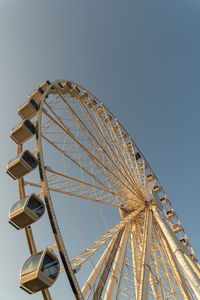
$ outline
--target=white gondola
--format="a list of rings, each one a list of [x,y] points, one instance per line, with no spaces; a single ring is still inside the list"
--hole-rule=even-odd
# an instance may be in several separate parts
[[[181,238],[180,241],[186,248],[189,244],[188,241],[184,238]]]
[[[126,133],[122,132],[119,136],[119,137],[121,140],[125,140],[127,136]]]
[[[31,99],[29,100],[24,104],[20,107],[18,109],[18,113],[22,119],[29,119],[33,117],[36,113],[38,109],[38,106],[34,99]]]
[[[103,111],[103,106],[102,105],[98,107],[96,111],[98,115],[101,115],[102,114],[104,110]]]
[[[153,187],[153,190],[157,193],[161,192],[160,191],[160,187],[157,185]]]
[[[62,95],[63,94],[67,94],[68,93],[69,95],[69,91],[73,88],[70,82],[66,82],[63,84],[63,88],[61,90]]]
[[[32,193],[22,200],[16,202],[11,208],[9,214],[9,223],[17,229],[21,229],[39,220],[44,213],[45,209],[44,203],[42,201],[38,196],[33,193]]]
[[[60,269],[60,265],[57,257],[53,252],[48,250],[49,249],[46,249],[41,252],[36,253],[29,257],[21,268],[20,277],[21,288],[30,294],[35,293],[44,289],[48,288],[53,285],[57,278],[59,274]]]
[[[138,160],[142,157],[141,156],[139,152],[136,152],[135,155],[135,159]]]
[[[51,88],[50,93],[55,94],[57,94],[59,90],[61,92],[62,92],[63,86],[59,81],[58,83],[54,84]]]
[[[30,99],[34,99],[38,106],[40,102],[46,89],[47,89],[50,84],[50,81],[47,80],[47,81],[41,84],[39,88],[33,91],[28,97]]]
[[[10,137],[18,144],[22,144],[30,138],[36,133],[36,129],[32,122],[28,119],[25,119],[16,127],[10,131]]]
[[[89,108],[92,108],[97,105],[97,101],[94,99],[89,99],[91,100],[87,101],[87,103],[86,103]]]
[[[181,232],[183,229],[181,225],[179,224],[173,224],[172,227],[174,232],[177,233]]]
[[[115,133],[117,132],[119,128],[119,124],[117,123],[115,123],[112,127]]]
[[[143,171],[145,171],[147,168],[148,170],[148,168],[147,164],[143,161],[140,165],[140,169]]]
[[[160,199],[160,201],[162,205],[163,206],[167,205],[168,202],[166,198],[164,198],[164,197]]]
[[[30,172],[37,167],[37,160],[34,155],[30,152],[26,150],[19,155],[13,159],[8,162],[7,166],[7,170],[6,172],[14,179],[18,179],[24,176]]]
[[[106,114],[104,118],[104,121],[107,123],[112,120],[112,116],[110,114]]]
[[[78,99],[82,102],[84,102],[89,99],[89,95],[88,95],[87,91],[85,91],[81,93],[78,97]]]
[[[75,84],[74,87],[72,87],[69,91],[69,92],[70,97],[74,98],[73,97],[75,98],[78,97],[80,93],[80,90]]]
[[[152,174],[148,174],[147,177],[148,182],[153,182],[154,178]]]
[[[129,142],[126,146],[128,150],[132,150],[133,149],[133,145],[132,142]]]
[[[169,209],[166,213],[168,219],[171,219],[175,216],[174,211],[170,210]]]
[[[49,85],[52,83],[48,80],[44,82],[40,85],[40,88],[44,91],[42,92],[46,91],[46,90],[49,86]]]

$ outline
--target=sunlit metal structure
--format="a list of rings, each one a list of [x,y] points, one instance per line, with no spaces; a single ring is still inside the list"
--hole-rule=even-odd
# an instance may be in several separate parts
[[[11,224],[18,229],[24,228],[31,256],[23,265],[20,278],[23,289],[31,293],[41,291],[44,299],[48,300],[52,299],[48,289],[55,281],[60,271],[64,272],[69,280],[75,299],[134,299],[138,300],[157,299],[200,299],[200,267],[184,228],[161,185],[149,164],[133,140],[123,126],[105,105],[89,91],[74,82],[66,80],[59,80],[52,83],[48,81],[28,96],[29,100],[19,108],[18,112],[23,121],[11,131],[11,136],[17,144],[17,158],[8,163],[7,172],[13,178],[18,180],[19,192],[19,201],[11,208],[9,216]],[[62,196],[66,201],[66,205],[71,206],[78,233],[83,244],[81,252],[73,257],[68,255],[65,239],[60,230],[55,204]],[[30,224],[38,221],[44,212],[44,205],[39,196],[43,196],[56,244],[41,252],[37,252],[33,234]],[[42,266],[46,256],[50,261],[49,267],[54,266],[53,280],[44,277]],[[35,149],[23,151],[22,145],[35,137]],[[89,223],[89,213],[84,217],[85,206],[91,211],[96,223],[96,227]],[[57,250],[59,254],[62,267],[59,272],[58,260],[53,251]],[[30,174],[38,166],[39,181]],[[32,188],[33,192],[26,197],[26,188]],[[86,228],[80,225],[81,219],[88,224]],[[32,210],[28,205],[31,198],[33,202]],[[36,263],[29,273],[29,268],[36,259]],[[118,217],[116,225],[111,222]],[[87,272],[81,272],[86,267]]]

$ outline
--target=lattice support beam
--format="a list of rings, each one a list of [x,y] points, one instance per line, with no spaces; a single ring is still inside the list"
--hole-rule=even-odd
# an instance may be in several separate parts
[[[130,224],[128,224],[125,229],[123,233],[123,235],[117,252],[113,266],[112,272],[111,272],[104,298],[104,300],[109,300],[113,299],[113,297],[115,289],[118,279],[118,274],[119,276],[121,262],[127,240],[128,235],[130,226]]]
[[[109,256],[110,256],[114,248],[115,248],[117,236],[113,238],[106,249],[105,250],[98,262],[94,268],[94,269],[90,275],[88,279],[85,283],[81,291],[84,298],[86,297],[88,293],[91,289],[93,285],[93,284],[99,275],[100,272]]]
[[[123,230],[119,232],[116,239],[116,242],[115,242],[111,252],[106,262],[104,269],[100,278],[97,286],[93,295],[92,300],[100,299],[105,286],[105,284],[112,266],[114,259],[120,243],[123,232]]]

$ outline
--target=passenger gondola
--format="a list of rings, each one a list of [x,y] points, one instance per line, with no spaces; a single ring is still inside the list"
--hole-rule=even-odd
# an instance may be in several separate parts
[[[75,84],[73,88],[72,86],[72,89],[69,90],[69,94],[71,98],[72,96],[72,98],[75,97],[75,98],[79,96],[80,92],[80,90]]]
[[[127,136],[126,133],[122,132],[123,133],[119,134],[119,138],[122,140],[125,140]]]
[[[41,84],[39,88],[33,91],[28,97],[30,99],[34,99],[38,106],[42,98],[45,91],[51,83],[50,82],[48,79],[47,81]]]
[[[70,82],[66,82],[63,84],[63,88],[61,89],[61,93],[64,94],[70,93],[68,92],[73,88]]]
[[[22,144],[30,138],[36,133],[36,129],[32,122],[28,119],[26,119],[22,121],[18,126],[11,130],[10,135],[11,138],[18,144]]]
[[[130,150],[134,147],[133,146],[132,142],[129,142],[126,146],[128,150]]]
[[[119,128],[119,124],[117,123],[115,123],[112,127],[115,133],[117,133],[117,132]]]
[[[90,99],[90,100],[86,102],[87,106],[91,109],[97,105],[97,101],[94,99]]]
[[[186,248],[189,244],[188,241],[184,238],[181,238],[180,241]]]
[[[20,287],[24,290],[29,293],[35,293],[44,289],[48,288],[53,285],[57,278],[60,270],[60,265],[57,256],[52,252],[47,249],[46,249],[42,251],[35,254],[34,254],[28,258],[24,264],[21,269],[20,276],[20,281],[21,285]]]
[[[148,174],[147,177],[148,182],[153,182],[154,180],[154,178],[152,174]]]
[[[159,186],[157,185],[153,187],[153,190],[158,193],[161,191]]]
[[[172,224],[173,231],[176,233],[178,233],[182,231],[183,229],[183,228],[180,224],[176,223],[174,224]]]
[[[51,91],[49,91],[53,94],[57,94],[59,92],[57,91],[62,91],[63,87],[62,83],[59,82],[57,83],[53,86],[51,87]]]
[[[40,198],[33,193],[32,193],[22,200],[16,202],[11,208],[9,214],[9,223],[17,229],[21,229],[35,222],[40,219],[43,214],[44,214],[45,208],[44,204]]]
[[[110,114],[106,114],[104,117],[104,121],[107,123],[111,121],[112,120],[112,116]]]
[[[29,119],[36,115],[37,109],[38,111],[38,106],[35,101],[34,99],[31,99],[29,100],[24,104],[20,107],[18,109],[18,113],[22,119]]]
[[[167,204],[168,202],[166,198],[165,199],[164,197],[160,199],[162,206],[168,205]]]
[[[175,216],[174,211],[173,210],[170,210],[166,211],[167,218],[170,219],[174,218]]]
[[[18,179],[24,176],[30,172],[37,167],[37,160],[33,154],[27,150],[25,150],[19,155],[13,159],[8,162],[7,166],[7,170],[6,172],[14,179]]]
[[[81,102],[85,102],[88,98],[89,100],[89,96],[87,92],[88,91],[86,91],[82,92],[79,96],[80,97],[78,97]]]
[[[97,109],[96,111],[98,115],[102,115],[103,111],[103,106],[101,104]]]
[[[135,155],[135,159],[138,160],[142,157],[141,156],[139,152],[136,152]]]

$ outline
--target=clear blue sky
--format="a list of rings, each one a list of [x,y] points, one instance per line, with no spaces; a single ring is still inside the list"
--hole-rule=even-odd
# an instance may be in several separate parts
[[[0,164],[1,168],[1,199],[0,222],[1,237],[0,300],[27,299],[27,295],[18,288],[18,277],[20,266],[28,255],[24,234],[16,231],[7,224],[8,211],[13,202],[18,199],[17,186],[5,173],[7,161],[15,155],[16,147],[9,137],[9,130],[20,122],[16,109],[24,103],[29,93],[45,80],[70,79],[79,83],[95,94],[118,118],[135,140],[154,170],[172,202],[177,213],[183,224],[198,258],[200,245],[199,233],[200,219],[199,179],[200,161],[199,157],[200,149],[200,120],[199,116],[200,108],[200,3],[196,0],[106,0],[56,0],[31,0],[0,0],[0,36],[1,40],[0,53],[0,80],[1,84],[0,95],[0,126],[1,148]],[[69,287],[63,288],[66,281],[62,273],[56,284],[52,289],[53,299],[70,299]],[[41,299],[41,294],[30,297],[34,299]]]

